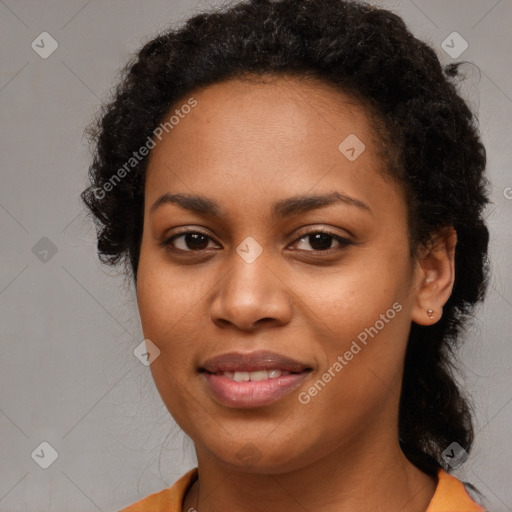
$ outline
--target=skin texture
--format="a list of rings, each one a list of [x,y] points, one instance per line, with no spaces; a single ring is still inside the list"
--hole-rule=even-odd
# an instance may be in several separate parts
[[[174,419],[195,442],[200,478],[188,493],[183,510],[193,507],[202,512],[226,510],[251,511],[303,510],[376,510],[425,511],[437,484],[407,460],[398,445],[398,409],[405,351],[411,322],[429,326],[438,320],[453,287],[456,234],[452,229],[444,230],[416,261],[410,257],[405,198],[400,187],[384,173],[370,119],[363,108],[348,97],[322,83],[286,76],[258,83],[230,80],[198,90],[192,95],[199,103],[152,149],[147,171],[143,236],[137,282],[137,297],[143,332],[162,352],[150,367],[159,393]],[[250,410],[228,408],[213,399],[197,368],[207,359],[231,351],[251,352],[259,349],[277,351],[313,368],[299,389],[271,405]],[[350,347],[359,334],[374,324],[397,302],[402,308],[307,405],[299,402],[298,394],[309,389]],[[336,192],[364,201],[370,210],[342,203],[281,219],[271,216],[272,203],[293,196]],[[223,214],[220,218],[196,214],[169,203],[150,213],[151,206],[164,193],[200,194],[218,202]],[[337,148],[349,134],[355,134],[367,147],[355,161],[349,161]],[[235,250],[249,235],[262,247],[262,254],[249,265]],[[352,245],[342,245],[334,238],[323,253],[312,237],[320,228],[353,241]],[[185,229],[211,237],[187,246],[185,236],[174,239],[174,246],[161,247],[159,243]],[[250,445],[257,456],[248,462],[238,455]]]

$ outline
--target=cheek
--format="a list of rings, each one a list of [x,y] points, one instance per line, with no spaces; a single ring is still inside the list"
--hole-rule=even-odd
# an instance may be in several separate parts
[[[189,384],[197,363],[197,354],[201,352],[199,342],[203,340],[207,315],[202,309],[201,298],[208,293],[208,284],[206,280],[199,277],[199,272],[191,267],[180,269],[166,261],[162,261],[163,257],[155,251],[150,254],[141,254],[138,275],[137,300],[144,338],[149,338],[160,350],[159,356],[150,366],[155,384],[166,406],[180,424],[180,414],[189,408],[196,400],[191,394]]]
[[[300,418],[307,423],[313,420],[324,425],[317,441],[322,445],[341,441],[348,442],[350,437],[356,435],[371,425],[389,425],[393,420],[399,399],[403,362],[407,341],[407,322],[401,304],[395,303],[395,309],[392,304],[382,309],[385,321],[380,318],[380,314],[366,313],[356,310],[359,315],[345,322],[341,319],[335,327],[337,338],[333,338],[331,343],[323,343],[326,353],[326,361],[298,397]]]
[[[137,288],[137,302],[144,335],[149,338],[155,338],[155,343],[161,343],[172,334],[172,330],[175,325],[184,321],[197,302],[197,294],[200,290],[195,282],[191,282],[186,272],[180,272],[162,260],[160,251],[151,252],[142,250],[138,269]]]
[[[371,251],[359,251],[341,265],[328,272],[303,273],[293,290],[301,297],[302,302],[307,305],[331,332],[342,339],[356,336],[366,328],[371,326],[398,301],[403,306],[407,295],[408,263],[402,253],[385,253],[377,248]],[[390,312],[394,319],[395,310]]]
[[[408,250],[395,251],[389,249],[384,257],[384,251],[375,250],[342,267],[322,281],[316,281],[315,293],[306,293],[313,281],[303,288],[304,301],[315,314],[317,329],[316,338],[320,340],[325,362],[317,377],[323,381],[328,381],[325,392],[321,381],[316,387],[320,396],[318,402],[327,405],[331,401],[343,407],[350,402],[354,411],[365,402],[378,402],[400,383],[403,362],[410,326],[410,319],[406,285],[409,274]],[[317,392],[312,388],[312,395]]]
[[[198,301],[189,295],[195,287],[182,282],[184,278],[181,272],[171,272],[169,265],[162,265],[157,255],[141,253],[137,282],[137,301],[144,337],[150,339],[160,350],[159,357],[149,366],[157,389],[165,405],[182,428],[186,426],[188,416],[185,412],[194,401],[184,381],[184,372],[189,369],[191,349],[190,344],[192,328],[188,321],[193,304]]]

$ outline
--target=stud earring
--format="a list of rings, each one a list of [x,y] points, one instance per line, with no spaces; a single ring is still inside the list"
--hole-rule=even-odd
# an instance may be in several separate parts
[[[428,315],[431,319],[433,316],[433,311],[432,309],[428,309],[427,312]]]

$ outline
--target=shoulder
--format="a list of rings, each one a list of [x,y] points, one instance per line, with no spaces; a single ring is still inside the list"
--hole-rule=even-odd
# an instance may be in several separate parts
[[[438,469],[438,482],[435,493],[426,512],[485,512],[484,507],[476,502],[468,492],[464,483],[457,478],[442,469]]]
[[[159,492],[152,494],[141,500],[123,509],[118,512],[182,512],[182,506],[183,500],[189,488],[197,478],[198,470],[195,468],[185,474],[170,487]]]
[[[477,503],[468,492],[463,482],[440,468],[437,475],[438,481],[435,493],[428,507],[426,512],[486,512],[485,508]],[[184,475],[171,487],[150,495],[143,499],[118,512],[182,512],[182,503],[187,491],[197,478],[198,471],[195,467]]]

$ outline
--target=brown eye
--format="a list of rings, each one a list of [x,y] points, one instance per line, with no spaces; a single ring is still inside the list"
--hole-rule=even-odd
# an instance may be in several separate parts
[[[332,242],[335,241],[338,243],[338,248],[342,248],[353,243],[350,240],[330,232],[322,231],[315,231],[302,236],[294,243],[304,242],[314,249],[311,251],[304,249],[308,252],[312,252],[317,251],[321,252],[333,249]]]
[[[211,237],[200,232],[188,231],[173,236],[163,241],[161,245],[164,247],[167,246],[171,246],[176,249],[189,252],[200,251],[208,248],[208,242],[211,241]],[[179,240],[179,242],[175,242]]]
[[[332,249],[342,249],[348,245],[354,245],[351,241],[334,233],[323,231],[313,231],[309,233],[302,235],[294,244],[302,243],[310,246],[312,250],[305,248],[298,248],[298,250],[309,252],[326,252]],[[213,247],[208,245],[212,240],[210,236],[201,232],[191,231],[185,231],[174,235],[162,241],[161,247],[170,247],[179,251],[188,252],[198,252]],[[337,243],[337,247],[332,247],[333,241]]]

